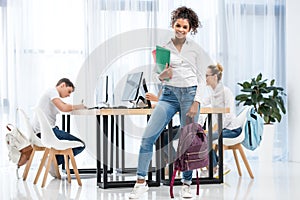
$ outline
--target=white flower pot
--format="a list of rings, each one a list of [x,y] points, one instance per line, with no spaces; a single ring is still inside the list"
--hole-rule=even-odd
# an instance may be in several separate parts
[[[259,147],[259,160],[260,162],[264,162],[271,163],[273,159],[273,147],[275,131],[275,125],[273,124],[265,124],[264,127],[262,138],[262,140]]]

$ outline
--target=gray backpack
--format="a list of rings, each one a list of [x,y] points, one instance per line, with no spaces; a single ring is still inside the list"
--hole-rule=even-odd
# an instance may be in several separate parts
[[[7,124],[6,127],[7,131],[6,136],[6,144],[8,149],[8,153],[9,161],[13,162],[13,163],[17,164],[17,168],[16,173],[18,178],[19,178],[18,169],[22,166],[26,164],[26,163],[29,159],[33,150],[33,149],[30,142],[29,141],[25,136],[18,128],[11,124]]]

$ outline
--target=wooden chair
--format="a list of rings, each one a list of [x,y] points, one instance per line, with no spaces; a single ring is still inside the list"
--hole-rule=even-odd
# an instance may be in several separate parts
[[[34,156],[37,151],[45,151],[45,146],[43,146],[43,145],[40,138],[36,136],[30,123],[29,117],[27,115],[23,109],[19,108],[18,107],[18,111],[20,114],[21,120],[24,122],[27,135],[32,146],[33,150],[29,159],[26,164],[26,166],[23,173],[23,178],[24,182],[26,180],[32,163]]]
[[[237,168],[239,176],[242,176],[242,174],[241,170],[237,153],[238,150],[247,170],[249,175],[253,180],[254,177],[251,168],[244,152],[243,147],[241,143],[242,143],[245,137],[244,126],[245,128],[246,118],[247,114],[251,108],[251,106],[246,106],[242,112],[238,115],[236,119],[238,123],[239,124],[240,124],[242,128],[242,132],[241,133],[238,137],[234,138],[223,138],[223,149],[226,150],[232,150]],[[217,146],[216,141],[214,141],[214,145],[215,143],[217,148]]]
[[[68,158],[71,161],[73,168],[78,184],[78,185],[82,186],[82,184],[74,157],[72,148],[83,146],[85,145],[80,142],[76,141],[60,140],[56,137],[45,115],[41,109],[37,108],[36,107],[35,112],[37,117],[40,124],[42,134],[41,135],[41,140],[43,144],[46,148],[44,156],[39,167],[37,176],[37,180],[46,161],[47,155],[49,154],[48,162],[47,163],[42,184],[42,187],[44,187],[46,182],[48,173],[50,168],[51,162],[54,162],[55,169],[57,177],[61,178],[58,168],[57,162],[55,156],[56,155],[64,155],[65,163],[66,164],[67,178],[68,182],[71,183],[71,178]]]

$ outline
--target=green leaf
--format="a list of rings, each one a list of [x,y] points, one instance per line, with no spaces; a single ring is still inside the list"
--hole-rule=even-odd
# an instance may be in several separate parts
[[[249,93],[253,92],[253,89],[249,88],[244,88],[246,89],[241,89],[242,92],[246,92]]]
[[[241,95],[237,95],[235,99],[239,101],[246,101],[248,99],[249,95],[245,94],[239,94]]]
[[[261,88],[260,91],[262,93],[269,93],[271,91],[267,88]]]
[[[272,116],[277,119],[278,122],[282,121],[281,120],[281,116],[279,112],[274,112],[273,111]]]
[[[248,82],[244,82],[242,85],[243,88],[251,88],[251,84]]]
[[[286,110],[284,104],[283,98],[280,96],[278,97],[277,98],[278,106],[279,106],[282,112],[282,113],[286,114]]]
[[[256,78],[256,80],[257,82],[261,80],[262,78],[262,74],[260,72]]]
[[[264,115],[263,118],[266,124],[270,124],[270,120],[269,116]]]

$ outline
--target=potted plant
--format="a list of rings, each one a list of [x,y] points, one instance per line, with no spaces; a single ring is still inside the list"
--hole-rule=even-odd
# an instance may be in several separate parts
[[[242,88],[241,90],[242,94],[237,95],[235,99],[238,101],[237,105],[241,104],[246,105],[254,106],[255,110],[262,116],[266,124],[277,122],[275,121],[280,122],[282,118],[282,114],[286,114],[286,109],[284,104],[283,97],[286,96],[282,87],[278,87],[274,85],[275,83],[275,79],[271,80],[268,84],[268,79],[262,80],[262,75],[263,74],[259,73],[256,78],[252,78],[250,82],[246,81],[242,83],[238,83]]]
[[[237,95],[235,99],[238,101],[237,105],[241,104],[253,106],[257,113],[259,113],[263,118],[265,122],[263,133],[263,138],[260,144],[259,153],[259,160],[265,162],[272,163],[273,146],[274,134],[275,133],[274,122],[280,122],[282,118],[282,114],[286,114],[286,109],[284,104],[283,97],[286,96],[282,87],[278,87],[274,85],[276,80],[272,79],[268,84],[267,79],[262,80],[262,75],[263,74],[259,73],[256,78],[252,78],[250,82],[246,81],[242,83],[238,83],[242,88],[241,90],[242,94]]]

